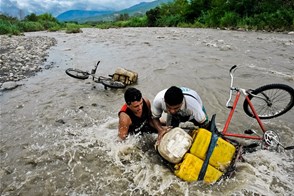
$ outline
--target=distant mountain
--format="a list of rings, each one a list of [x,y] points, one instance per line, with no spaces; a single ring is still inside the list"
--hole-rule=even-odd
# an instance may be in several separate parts
[[[166,3],[174,1],[172,0],[155,0],[157,1],[147,2],[142,2],[129,8],[122,10],[116,13],[126,13],[130,15],[136,14],[139,13],[145,14],[147,11],[158,6],[163,3]]]
[[[65,21],[79,21],[84,18],[93,17],[109,14],[111,14],[115,11],[111,10],[107,10],[95,11],[77,10],[70,10],[61,14],[56,17],[57,19],[58,20],[62,22]]]
[[[129,8],[118,11],[105,10],[97,11],[76,10],[70,10],[63,13],[57,16],[58,21],[75,21],[81,23],[88,21],[109,21],[114,20],[117,15],[122,14],[127,14],[130,16],[132,16],[136,14],[144,14],[149,10],[156,7],[161,5],[162,3],[166,3],[174,1],[172,0],[154,0],[156,1],[148,2],[142,2]]]

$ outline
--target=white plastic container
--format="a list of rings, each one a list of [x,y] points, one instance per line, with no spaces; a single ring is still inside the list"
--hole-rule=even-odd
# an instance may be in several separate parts
[[[164,135],[158,147],[158,151],[161,156],[166,160],[170,162],[175,164],[180,162],[184,156],[190,148],[193,140],[191,136],[182,129],[178,127],[176,127],[171,130]]]

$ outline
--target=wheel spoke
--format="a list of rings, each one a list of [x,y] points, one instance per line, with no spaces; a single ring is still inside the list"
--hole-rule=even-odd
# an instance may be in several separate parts
[[[293,107],[294,103],[294,90],[289,86],[282,84],[271,84],[269,85],[263,86],[257,89],[251,93],[255,95],[249,95],[249,97],[258,115],[261,119],[267,119],[279,116],[290,110]],[[252,111],[250,110],[249,105],[247,101],[245,101],[243,105],[244,110],[249,116],[253,117]],[[269,105],[267,101],[264,101],[269,99],[270,103]],[[264,96],[264,99],[260,98]]]

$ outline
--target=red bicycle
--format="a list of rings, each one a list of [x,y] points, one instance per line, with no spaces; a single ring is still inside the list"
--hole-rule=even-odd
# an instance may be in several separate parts
[[[227,108],[231,108],[229,114],[223,129],[220,133],[225,137],[234,137],[239,138],[256,140],[260,141],[263,148],[270,149],[277,149],[281,147],[286,150],[294,149],[294,146],[285,147],[280,141],[279,135],[275,131],[271,130],[267,130],[262,121],[262,119],[269,119],[277,117],[282,115],[289,111],[293,107],[294,103],[294,89],[288,85],[282,84],[270,84],[262,86],[254,90],[250,89],[245,89],[233,86],[234,77],[234,73],[238,66],[235,65],[231,67],[230,72],[231,81],[230,88],[230,95],[226,105]],[[246,114],[250,117],[255,118],[259,125],[260,129],[259,131],[254,130],[250,129],[245,130],[243,134],[234,133],[228,131],[228,128],[238,103],[239,99],[241,95],[245,95],[245,99],[243,104],[243,108]],[[235,93],[235,98],[232,105],[230,105],[232,98],[233,93]]]

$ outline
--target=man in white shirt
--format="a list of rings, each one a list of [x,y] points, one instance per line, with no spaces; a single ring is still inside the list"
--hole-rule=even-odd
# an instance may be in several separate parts
[[[152,116],[154,125],[158,132],[158,142],[167,130],[167,127],[178,127],[180,122],[184,122],[188,121],[192,122],[196,126],[203,127],[207,127],[209,121],[204,107],[201,99],[197,92],[185,87],[181,87],[181,88],[174,86],[163,90],[158,93],[155,97],[153,101],[152,108]],[[161,118],[163,112],[167,113],[166,127],[162,126],[160,120],[160,116]]]

